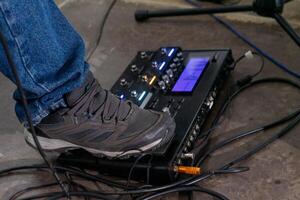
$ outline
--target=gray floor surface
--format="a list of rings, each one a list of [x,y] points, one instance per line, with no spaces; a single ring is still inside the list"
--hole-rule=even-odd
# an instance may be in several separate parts
[[[100,46],[96,48],[89,61],[91,68],[103,87],[110,88],[139,49],[156,49],[164,45],[179,46],[185,49],[226,48],[231,48],[236,58],[250,48],[208,16],[155,19],[143,24],[136,23],[133,18],[134,11],[138,8],[151,8],[156,5],[131,3],[127,1],[119,1],[114,8],[110,15],[105,28]],[[201,184],[224,194],[231,199],[264,200],[268,199],[281,200],[300,200],[300,126],[297,126],[290,134],[277,141],[250,159],[241,163],[241,166],[249,166],[251,170],[242,174],[222,176],[210,179]],[[233,104],[229,112],[225,114],[225,121],[216,131],[215,140],[226,137],[240,130],[245,130],[271,121],[291,112],[299,107],[300,97],[299,91],[284,85],[276,84],[269,84],[252,89],[240,96]],[[23,142],[22,129],[14,113],[14,104],[11,98],[12,92],[15,88],[4,76],[0,75],[0,168],[28,163],[41,162],[40,156]],[[233,24],[253,40],[256,44],[293,69],[299,71],[300,56],[300,50],[280,28],[274,24],[264,23],[259,24],[233,20]],[[61,8],[71,22],[82,35],[87,46],[87,55],[95,48],[100,23],[110,1],[106,0],[79,0],[66,2],[60,1]],[[7,199],[12,192],[30,185],[43,183],[50,178],[37,172],[36,174],[23,174],[18,176],[0,177],[0,199]],[[213,165],[217,165],[232,157],[252,147],[255,142],[262,142],[276,130],[244,140],[233,147],[228,148],[216,153],[214,158],[209,161]],[[256,70],[258,60],[241,63],[232,76],[231,80],[236,80]],[[267,61],[265,69],[260,78],[273,76],[288,77],[283,72]],[[195,193],[195,199],[208,199],[210,198]],[[177,195],[174,195],[165,199],[177,199]],[[300,18],[292,18],[297,22]]]

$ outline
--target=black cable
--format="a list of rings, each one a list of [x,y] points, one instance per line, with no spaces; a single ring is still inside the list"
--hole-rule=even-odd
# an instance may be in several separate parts
[[[109,6],[104,16],[100,25],[100,27],[99,34],[97,39],[96,44],[94,47],[87,56],[87,61],[89,61],[91,57],[96,50],[100,44],[102,37],[104,29],[105,24],[108,18],[110,13],[114,6],[117,2],[117,0],[112,0],[112,1]]]
[[[289,85],[294,87],[298,89],[300,89],[300,85],[297,83],[291,80],[283,78],[269,77],[271,78],[267,78],[261,79],[247,83],[247,84],[240,87],[230,96],[227,99],[221,108],[217,113],[215,118],[213,121],[211,128],[215,127],[221,117],[224,113],[227,108],[233,100],[235,98],[242,92],[251,87],[262,84],[269,83],[281,83]],[[209,137],[211,135],[212,131],[208,131],[206,135],[206,137]]]
[[[216,175],[219,174],[231,174],[245,172],[250,170],[250,168],[248,167],[231,167],[233,168],[224,169],[220,169],[212,171],[212,174]]]
[[[210,3],[223,4],[221,5],[231,6],[239,4],[241,1],[242,0],[236,0],[232,2],[228,2],[225,0],[189,0],[195,4],[200,4],[198,3],[203,2],[205,1]]]
[[[251,52],[254,56],[258,56],[259,57],[261,61],[261,65],[259,66],[259,70],[253,74],[248,76],[251,76],[253,78],[257,76],[263,71],[265,63],[264,57],[258,53],[256,52]],[[246,54],[244,54],[237,59],[236,60],[233,65],[233,68],[236,68],[237,64],[241,62],[244,58],[247,58]]]
[[[131,177],[133,173],[134,169],[140,160],[146,156],[150,155],[151,156],[150,159],[152,156],[152,154],[141,154],[135,161],[132,165],[129,172],[127,180],[127,182],[126,186],[129,187],[131,179]]]
[[[2,174],[6,174],[17,171],[25,170],[29,169],[34,170],[42,170],[48,167],[46,167],[47,166],[41,165],[24,165],[26,166],[21,166],[13,167],[6,169],[0,170],[0,177],[4,175]],[[43,166],[45,167],[39,167],[42,166]]]
[[[70,192],[70,196],[73,197],[92,197],[97,199],[108,200],[114,200],[114,198],[110,197],[108,197],[96,191],[92,191],[84,192],[86,191],[82,191],[80,192]],[[48,198],[47,200],[53,200],[60,199],[64,197],[66,197],[64,193],[60,193],[62,194],[58,194]]]
[[[41,194],[30,196],[32,197],[28,197],[17,199],[20,200],[31,200],[42,199],[51,197],[57,195],[61,194],[61,192],[49,192],[47,193]]]
[[[250,136],[254,134],[257,134],[258,132],[265,131],[276,126],[284,123],[294,118],[298,115],[300,114],[300,109],[296,110],[298,111],[292,113],[287,116],[276,121],[265,125],[254,129],[252,130],[246,131],[239,134],[226,139],[220,142],[209,149],[200,159],[197,163],[197,166],[201,165],[206,158],[212,153],[217,150],[235,141],[245,137]]]
[[[59,172],[69,172],[74,176],[75,176],[103,183],[109,186],[116,187],[124,189],[127,189],[126,185],[124,184],[119,183],[111,181],[108,179],[96,175],[90,174],[86,172],[82,172],[78,170],[70,168],[59,166],[54,166],[55,169]],[[0,176],[1,176],[8,173],[17,171],[30,169],[31,170],[47,170],[48,168],[47,166],[43,165],[31,165],[27,166],[22,166],[14,167],[7,169],[1,170],[0,172]]]
[[[222,169],[220,170],[226,169],[231,166],[239,162],[248,158],[264,148],[265,147],[273,142],[277,139],[285,135],[286,134],[300,122],[300,114],[298,113],[286,127],[281,130],[276,134],[269,139],[263,143],[257,146],[250,151],[246,153],[238,158],[234,160],[229,162],[219,169]],[[203,178],[201,175],[197,177],[192,181],[189,181],[188,185],[191,185],[201,180],[203,180]],[[210,177],[214,173],[209,173],[204,176],[206,176]]]
[[[79,183],[75,182],[72,177],[72,174],[68,173],[70,172],[66,172],[64,173],[67,181],[70,187],[70,190],[75,191],[81,191],[77,189],[81,189],[83,191],[88,191],[88,189],[84,186]],[[90,198],[88,197],[84,197],[84,200],[90,200]]]
[[[292,86],[298,89],[300,89],[300,85],[297,83],[287,79],[281,78],[266,78],[262,79],[251,82],[252,80],[253,79],[249,80],[250,82],[241,86],[235,91],[234,91],[232,95],[229,96],[221,108],[217,113],[215,119],[214,119],[210,129],[201,137],[206,137],[207,140],[211,135],[212,132],[218,124],[219,121],[221,117],[234,98],[236,98],[240,93],[249,88],[258,85],[256,84],[273,83],[275,82],[280,83],[284,83]]]
[[[227,197],[219,193],[209,189],[200,187],[198,186],[181,186],[183,187],[178,187],[168,190],[153,194],[140,198],[139,200],[150,200],[155,199],[159,197],[165,196],[165,195],[177,192],[198,192],[205,193],[216,198],[220,200],[229,200]]]
[[[232,166],[237,163],[248,158],[264,148],[265,147],[273,142],[277,139],[285,135],[286,134],[300,122],[300,115],[298,112],[296,116],[284,129],[283,129],[278,132],[280,133],[278,133],[271,138],[265,142],[259,145],[250,151],[241,156],[234,160],[229,162],[222,167],[216,170],[205,173],[201,175],[195,177],[191,180],[187,181],[184,185],[190,186],[206,179],[214,175],[232,173],[238,173],[243,172],[249,170],[249,168],[245,167],[234,168],[230,168],[228,167]],[[161,193],[157,193],[155,197],[164,195]],[[166,190],[166,192],[171,191],[173,191],[173,188]]]
[[[108,197],[96,191],[79,191],[77,192],[69,192],[70,197],[89,197],[97,199],[106,200],[114,200],[114,198],[110,197]],[[47,198],[47,200],[53,200],[60,199],[66,197],[66,196],[64,193],[60,192],[54,192],[50,193],[47,193],[24,198],[18,200],[32,200],[36,199]]]
[[[95,175],[90,174],[85,172],[82,172],[67,168],[59,166],[55,166],[55,167],[58,172],[63,171],[67,171],[72,172],[73,176],[77,176],[93,181],[98,181],[105,184],[123,189],[126,189],[126,185],[124,185],[120,183],[113,182],[108,180],[104,180]],[[140,189],[142,190],[136,189],[129,189],[128,191],[112,193],[106,193],[109,194],[123,195],[134,194],[143,193],[159,191],[165,189],[169,188],[174,187],[183,183],[187,181],[185,180],[181,181],[179,181],[172,184],[167,184],[169,185],[163,186],[153,187],[149,189]],[[0,176],[3,176],[3,174],[9,173],[17,171],[30,169],[32,170],[36,170],[47,169],[47,166],[43,165],[34,165],[30,166],[23,166],[15,167],[7,169],[0,171]]]
[[[56,181],[55,183],[51,183],[35,186],[28,187],[24,189],[17,192],[10,197],[9,200],[15,200],[19,197],[23,195],[28,192],[32,192],[30,191],[46,188],[56,186],[58,186],[58,184]]]
[[[24,189],[19,191],[11,196],[9,199],[10,200],[15,200],[19,197],[29,192],[40,189],[47,188],[55,186],[59,186],[58,183],[54,182],[56,183],[52,183],[41,185],[30,187]],[[71,184],[82,189],[84,191],[89,191],[84,186],[78,183],[71,181],[70,184]],[[41,197],[30,197],[30,199],[34,199],[48,197],[48,194],[44,195]],[[49,193],[49,195],[53,195],[51,194],[57,195],[62,193],[57,192],[59,193]],[[86,200],[88,200],[88,197],[85,197]]]
[[[285,135],[300,122],[300,114],[294,119],[293,119],[291,123],[290,123],[283,129],[269,139],[263,143],[259,145],[253,149],[249,152],[246,153],[233,161],[227,163],[222,169],[225,169],[239,162],[248,158],[264,148],[271,143]]]
[[[0,41],[2,45],[8,62],[14,77],[16,85],[21,97],[21,100],[27,121],[28,121],[29,128],[32,135],[38,151],[44,161],[51,171],[54,177],[60,186],[63,191],[64,191],[66,195],[68,194],[68,190],[65,186],[60,179],[60,178],[53,167],[51,163],[48,159],[41,146],[37,137],[36,131],[32,121],[31,115],[28,107],[28,103],[20,80],[16,65],[15,64],[13,60],[12,55],[10,52],[7,41],[1,31],[0,33]]]
[[[279,131],[279,132],[269,139],[261,144],[257,146],[250,151],[235,159],[234,160],[227,163],[218,169],[219,170],[228,169],[229,167],[234,165],[250,157],[272,143],[279,138],[285,135],[286,134],[300,122],[300,115],[299,115],[294,119],[283,129]],[[185,183],[185,185],[192,185],[206,179],[210,177],[215,174],[212,172],[208,172],[208,173],[194,177],[193,180],[191,180]]]

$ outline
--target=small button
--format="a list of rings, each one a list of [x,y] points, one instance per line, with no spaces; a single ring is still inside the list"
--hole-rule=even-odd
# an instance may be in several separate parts
[[[123,77],[120,81],[120,85],[122,86],[126,86],[128,83],[126,79],[124,78]]]
[[[166,72],[170,78],[173,78],[174,76],[174,74],[172,70],[170,69],[169,68]]]
[[[176,66],[175,62],[174,64],[173,62],[170,66],[170,68],[175,68]]]
[[[170,111],[169,107],[164,107],[162,110],[162,112],[165,112],[170,113]]]
[[[215,91],[212,92],[212,97],[215,98],[216,98],[217,95]]]
[[[134,72],[138,70],[137,66],[134,64],[135,65],[131,65],[131,71]]]
[[[161,50],[161,54],[164,55],[167,53],[167,49],[166,48],[162,48]]]
[[[194,141],[194,136],[192,134],[189,139],[191,142]]]
[[[192,131],[192,135],[196,136],[197,135],[197,131],[195,129]]]
[[[182,52],[178,52],[177,55],[177,57],[182,57],[183,53],[182,55]]]
[[[142,78],[143,83],[144,82],[148,82],[148,76],[147,75],[143,75]]]
[[[170,79],[168,75],[163,75],[162,78],[166,84],[169,84],[170,83]]]
[[[159,81],[158,84],[162,90],[165,90],[166,89],[166,85],[164,81]]]
[[[184,147],[183,151],[184,153],[188,152],[188,148],[186,147]]]
[[[144,51],[143,50],[140,54],[141,58],[143,59],[147,57],[147,53]]]
[[[155,61],[152,62],[152,67],[154,68],[158,68],[158,63]]]
[[[186,145],[188,146],[186,147],[191,147],[191,145],[192,145],[190,141],[187,141]]]
[[[137,96],[137,92],[138,91],[134,90],[132,91],[131,92],[131,96],[136,98]]]

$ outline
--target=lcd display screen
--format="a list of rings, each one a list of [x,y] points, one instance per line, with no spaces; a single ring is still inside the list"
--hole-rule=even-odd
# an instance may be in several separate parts
[[[191,58],[188,62],[188,63],[173,88],[172,87],[172,92],[192,92],[205,69],[208,65],[209,61],[209,57],[203,57],[199,58]]]

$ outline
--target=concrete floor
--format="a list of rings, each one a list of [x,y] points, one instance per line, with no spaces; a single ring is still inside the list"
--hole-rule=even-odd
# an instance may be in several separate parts
[[[207,16],[199,17],[187,17],[160,19],[152,20],[144,24],[138,24],[133,19],[133,14],[136,8],[155,8],[159,6],[165,6],[170,1],[175,8],[184,6],[180,0],[135,0],[122,0],[117,3],[107,22],[101,44],[93,54],[89,62],[95,75],[104,87],[110,88],[138,50],[145,49],[155,49],[165,45],[180,46],[186,49],[217,48],[228,47],[232,49],[236,58],[250,48],[239,40],[224,28]],[[263,200],[272,199],[300,200],[300,139],[298,126],[287,135],[262,151],[252,158],[242,163],[241,166],[249,166],[251,171],[241,174],[217,177],[209,180],[202,184],[224,194],[231,199]],[[230,110],[225,116],[225,121],[216,132],[216,139],[226,137],[235,132],[257,126],[276,119],[285,114],[299,108],[300,94],[298,90],[276,84],[267,86],[263,86],[250,90],[235,101]],[[22,128],[19,124],[14,114],[14,106],[11,98],[11,94],[15,87],[4,77],[0,74],[0,158],[1,168],[14,165],[41,162],[39,155],[25,144],[22,134]],[[224,16],[229,20],[240,30],[252,39],[256,44],[293,69],[299,71],[300,50],[278,26],[268,20],[248,14],[241,14],[234,17],[230,15]],[[109,2],[108,0],[59,0],[58,4],[71,22],[82,35],[87,45],[87,54],[93,49],[98,33],[100,22]],[[7,199],[12,192],[26,186],[44,182],[46,177],[41,175],[24,174],[17,176],[1,177],[0,182],[0,199]],[[250,148],[256,141],[262,141],[273,133],[273,131],[262,135],[253,137],[239,143],[231,148],[227,148],[215,154],[215,158],[208,161],[215,165]],[[236,80],[256,70],[256,62],[243,63],[233,74],[231,79]],[[296,28],[300,21],[299,11],[300,9],[299,0],[295,0],[288,7],[289,18]],[[278,76],[288,77],[270,63],[266,61],[266,68],[260,77]],[[197,194],[195,199],[210,199]],[[172,195],[169,199],[177,199],[177,195]]]

